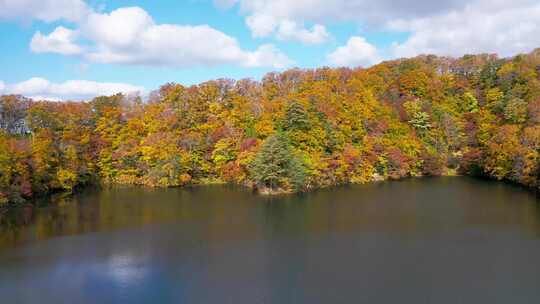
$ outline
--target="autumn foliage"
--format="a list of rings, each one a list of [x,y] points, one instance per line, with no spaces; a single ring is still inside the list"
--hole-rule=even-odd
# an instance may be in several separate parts
[[[502,60],[494,55],[465,56],[458,59],[430,56],[384,62],[368,69],[338,69],[294,70],[268,74],[259,82],[248,80],[219,80],[188,87],[172,83],[163,86],[144,101],[137,97],[117,95],[97,98],[87,102],[35,102],[17,95],[0,97],[0,205],[27,201],[37,196],[57,191],[70,191],[90,183],[129,184],[165,187],[224,182],[291,192],[349,183],[361,183],[385,179],[398,179],[413,176],[433,176],[459,173],[484,176],[539,187],[540,111],[540,50],[528,54]]]

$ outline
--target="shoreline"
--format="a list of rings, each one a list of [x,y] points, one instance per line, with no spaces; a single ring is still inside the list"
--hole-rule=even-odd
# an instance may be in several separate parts
[[[496,182],[516,186],[528,191],[538,192],[537,187],[529,186],[508,180],[499,180],[486,176],[475,176],[458,173],[456,169],[437,176],[421,175],[408,176],[396,179],[388,177],[374,176],[372,180],[362,183],[346,183],[329,185],[321,187],[307,189],[306,191],[295,191],[279,188],[274,189],[267,187],[260,187],[250,184],[243,184],[228,183],[224,181],[213,179],[204,180],[180,186],[176,186],[164,187],[135,184],[113,183],[90,185],[84,186],[70,192],[57,192],[46,194],[34,199],[21,203],[8,203],[0,206],[0,216],[8,212],[13,209],[28,208],[36,208],[47,207],[53,205],[51,202],[56,195],[58,201],[71,197],[86,190],[91,187],[99,188],[102,187],[138,187],[156,190],[170,188],[181,188],[186,189],[204,187],[215,185],[228,185],[237,187],[261,196],[272,197],[297,195],[314,192],[319,190],[343,186],[372,184],[384,182],[397,182],[409,179],[420,179],[450,177],[468,177],[476,179]],[[48,201],[42,205],[36,202],[43,202]]]
[[[51,202],[55,199],[59,201],[66,198],[69,198],[91,187],[99,188],[102,187],[138,187],[156,190],[170,188],[182,188],[186,189],[203,187],[215,185],[229,185],[244,189],[258,195],[269,197],[278,196],[283,196],[298,195],[304,193],[309,193],[320,190],[336,187],[351,185],[358,185],[394,181],[400,181],[415,178],[419,179],[424,178],[453,177],[468,176],[457,174],[443,174],[439,176],[424,176],[420,175],[403,177],[404,178],[394,179],[388,177],[374,176],[374,179],[363,183],[346,183],[329,185],[321,187],[307,189],[306,191],[294,191],[281,188],[258,187],[254,185],[229,183],[212,179],[196,182],[180,186],[175,186],[165,187],[136,184],[116,183],[97,184],[80,187],[72,191],[50,193],[21,203],[8,203],[0,206],[0,215],[7,212],[11,209],[28,208],[26,207],[34,208],[47,207],[53,205]],[[39,204],[39,202],[47,202],[43,204]],[[530,187],[523,186],[529,189]]]

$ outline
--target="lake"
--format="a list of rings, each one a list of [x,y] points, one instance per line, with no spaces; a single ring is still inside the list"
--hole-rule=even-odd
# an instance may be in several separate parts
[[[19,210],[4,217],[0,232],[0,303],[250,303],[526,303],[540,303],[540,202],[535,194],[516,186],[464,177],[417,179],[327,189],[303,195],[279,197],[263,197],[244,189],[226,186],[211,186],[188,189],[155,189],[133,188],[91,189],[47,208]]]

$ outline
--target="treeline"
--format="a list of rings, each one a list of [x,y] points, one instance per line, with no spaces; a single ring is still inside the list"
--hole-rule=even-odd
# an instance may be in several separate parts
[[[266,75],[260,82],[249,80],[216,80],[189,87],[171,83],[163,86],[144,102],[139,98],[120,95],[96,98],[88,102],[35,102],[19,96],[0,97],[0,204],[23,202],[38,195],[75,188],[89,183],[132,184],[164,187],[223,182],[245,185],[266,192],[287,192],[302,191],[334,185],[413,176],[462,174],[481,175],[534,187],[539,187],[540,110],[540,49],[529,54],[501,60],[494,55],[465,56],[458,59],[428,56],[386,62],[367,69],[338,69],[294,70]]]

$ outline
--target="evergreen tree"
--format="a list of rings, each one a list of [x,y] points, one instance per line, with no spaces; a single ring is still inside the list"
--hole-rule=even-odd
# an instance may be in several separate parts
[[[285,130],[306,130],[310,128],[310,123],[308,113],[304,106],[298,102],[291,102],[287,108],[285,126]]]
[[[280,188],[297,191],[301,190],[305,181],[305,175],[304,168],[300,160],[294,157],[290,146],[285,136],[281,134],[277,134],[267,138],[258,154],[250,166],[250,173],[254,181],[260,186],[276,189]]]

